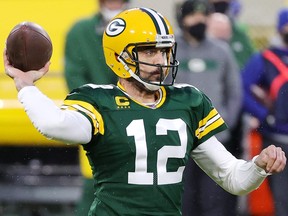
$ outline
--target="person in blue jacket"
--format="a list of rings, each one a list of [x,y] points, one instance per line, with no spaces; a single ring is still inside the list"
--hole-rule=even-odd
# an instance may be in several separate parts
[[[262,136],[263,144],[263,148],[269,144],[267,143],[273,143],[277,146],[282,147],[286,154],[288,153],[288,145],[285,143],[288,138],[288,54],[288,7],[279,11],[278,17],[277,30],[279,34],[279,43],[271,45],[271,46],[253,55],[247,63],[242,72],[243,85],[244,91],[244,100],[243,102],[244,112],[254,117],[257,121],[258,127],[257,129]],[[287,194],[288,188],[288,171],[287,168],[284,172],[277,176],[272,176],[268,178],[273,196],[275,206],[276,216],[288,216],[288,198]]]

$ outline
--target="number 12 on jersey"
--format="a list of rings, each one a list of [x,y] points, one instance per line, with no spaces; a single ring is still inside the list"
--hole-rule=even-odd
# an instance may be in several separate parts
[[[169,145],[164,146],[158,150],[157,155],[157,184],[160,185],[171,184],[178,183],[182,181],[183,172],[185,167],[181,165],[176,172],[167,172],[167,166],[168,158],[184,158],[186,153],[187,145],[187,131],[185,122],[181,119],[177,119],[159,119],[156,125],[156,136],[166,136],[168,131],[177,131],[180,139],[180,143],[176,143],[172,146],[173,145]],[[128,136],[133,136],[135,141],[136,152],[135,163],[135,172],[128,172],[128,184],[149,185],[153,185],[154,173],[147,172],[148,154],[148,150],[147,146],[145,128],[143,119],[137,119],[139,120],[134,120],[127,126],[126,131]]]

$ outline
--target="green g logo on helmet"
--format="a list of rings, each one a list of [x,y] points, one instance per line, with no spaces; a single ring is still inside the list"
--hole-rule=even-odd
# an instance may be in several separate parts
[[[119,18],[115,19],[109,23],[106,29],[105,33],[109,36],[116,36],[120,34],[124,31],[126,26],[124,25],[126,25],[124,20]]]

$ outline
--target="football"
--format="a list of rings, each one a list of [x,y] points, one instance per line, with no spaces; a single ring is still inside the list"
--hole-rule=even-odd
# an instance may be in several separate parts
[[[6,51],[8,59],[11,65],[25,72],[32,70],[37,70],[43,67],[50,59],[52,55],[52,43],[50,38],[48,34],[43,27],[35,23],[31,22],[22,22],[14,27],[9,34],[6,41]]]

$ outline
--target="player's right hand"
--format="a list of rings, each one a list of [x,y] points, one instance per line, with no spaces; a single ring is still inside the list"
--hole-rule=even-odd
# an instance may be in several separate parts
[[[8,57],[7,59],[6,49],[4,49],[3,56],[4,61],[5,73],[14,80],[17,91],[19,91],[23,88],[27,86],[33,86],[36,81],[40,79],[49,71],[50,61],[47,62],[44,67],[39,70],[33,70],[25,72],[22,71],[12,66],[9,62]]]

